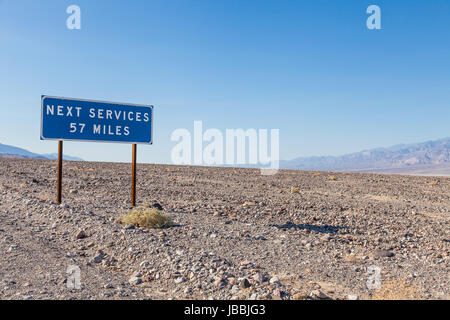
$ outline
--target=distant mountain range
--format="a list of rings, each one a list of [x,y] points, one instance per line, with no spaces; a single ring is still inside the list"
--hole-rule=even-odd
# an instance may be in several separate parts
[[[285,169],[316,171],[338,171],[361,172],[391,173],[429,175],[450,175],[450,138],[442,139],[420,143],[398,145],[387,148],[378,148],[340,156],[332,156],[302,157],[287,161],[280,161],[280,168]],[[41,154],[33,153],[24,149],[0,143],[0,157],[19,158],[48,159],[52,160],[57,159],[57,154]],[[63,155],[64,160],[77,161],[83,161],[83,159],[67,155]]]
[[[9,145],[1,144],[0,142],[0,158],[20,158],[41,159],[55,160],[58,157],[57,153],[47,154],[40,154],[34,153],[24,149]],[[76,161],[83,161],[83,159],[63,154],[63,160]]]
[[[284,169],[291,169],[317,171],[341,171],[364,172],[397,173],[430,174],[450,174],[450,137],[438,140],[425,142],[421,143],[396,145],[388,148],[378,148],[340,156],[301,157],[288,161],[280,161],[280,167]]]

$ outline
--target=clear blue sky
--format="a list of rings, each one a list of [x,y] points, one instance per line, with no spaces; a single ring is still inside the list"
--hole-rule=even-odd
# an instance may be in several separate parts
[[[56,142],[39,140],[40,122],[40,98],[41,94],[155,105],[154,145],[139,147],[139,162],[170,162],[170,150],[176,144],[170,141],[171,132],[178,127],[192,129],[194,120],[203,120],[205,128],[280,128],[280,159],[289,159],[299,156],[343,154],[369,148],[441,138],[450,136],[450,0],[373,1],[239,0],[152,1],[60,0],[0,0],[0,143],[16,145],[40,153],[56,152]],[[131,146],[124,145],[72,142],[65,144],[65,152],[88,160],[109,161],[129,161]],[[382,14],[382,30],[367,30],[366,25],[366,8],[372,4],[380,5]],[[81,30],[67,30],[66,25],[66,8],[73,3],[81,7],[82,14]]]

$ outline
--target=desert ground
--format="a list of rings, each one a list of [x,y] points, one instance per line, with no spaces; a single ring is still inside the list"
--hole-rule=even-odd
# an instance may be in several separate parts
[[[217,168],[137,164],[137,199],[139,204],[160,204],[164,212],[173,218],[174,226],[163,229],[134,228],[121,224],[118,219],[130,209],[130,164],[79,162],[64,162],[63,205],[56,204],[56,161],[45,160],[0,159],[0,299],[387,299],[415,298],[420,299],[450,299],[449,257],[450,177],[438,177],[295,171],[282,170],[276,175],[264,176],[256,169]],[[67,284],[68,266],[78,266],[81,271],[81,289],[68,289]]]

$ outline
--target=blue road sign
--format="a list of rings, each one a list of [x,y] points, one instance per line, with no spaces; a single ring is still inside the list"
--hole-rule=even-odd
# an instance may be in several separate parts
[[[46,96],[41,96],[41,140],[63,140],[128,143],[152,144],[152,140],[153,106],[89,100]]]

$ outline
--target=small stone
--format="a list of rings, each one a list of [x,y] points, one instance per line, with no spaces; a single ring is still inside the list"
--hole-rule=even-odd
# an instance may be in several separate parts
[[[101,263],[103,258],[104,257],[100,254],[99,254],[95,256],[92,260],[93,263]]]
[[[246,289],[244,288],[249,288],[251,285],[247,278],[243,278],[245,279],[242,279],[240,283],[240,287]]]
[[[279,288],[277,288],[272,291],[272,295],[277,298],[281,298],[281,292]]]
[[[303,293],[297,293],[293,295],[292,298],[294,300],[306,300],[307,298],[307,294]]]
[[[215,285],[213,286],[220,287],[224,287],[226,284],[221,277],[215,277],[214,279],[215,279],[213,284]]]
[[[133,285],[138,285],[142,283],[142,279],[141,278],[136,276],[132,276],[129,280],[129,283]]]
[[[394,255],[394,253],[388,250],[380,249],[374,251],[374,257],[380,258],[385,257],[393,257]]]
[[[247,266],[252,264],[249,260],[245,260],[241,262],[240,265],[243,266]]]
[[[84,230],[79,230],[76,235],[76,239],[83,239],[87,237],[87,236]]]
[[[264,282],[265,278],[261,273],[255,273],[257,274],[253,275],[252,279],[259,283],[260,283]]]
[[[183,277],[178,277],[180,278],[175,279],[175,284],[180,284],[186,281],[185,280]]]
[[[347,296],[348,300],[359,300],[359,296],[355,295],[349,295]]]
[[[275,276],[276,277],[272,277],[269,281],[270,284],[275,284],[279,283],[279,278]]]
[[[156,202],[152,204],[152,207],[162,211],[163,209],[163,207],[158,203]]]
[[[329,299],[329,298],[326,294],[319,290],[313,290],[310,294],[309,296],[314,299],[318,299],[323,300]]]
[[[185,293],[183,294],[191,294],[192,292],[192,288],[188,287],[186,287],[183,292]]]
[[[253,293],[249,298],[249,300],[256,300],[258,297],[259,296],[255,293]]]
[[[141,268],[148,268],[150,265],[150,261],[146,260],[145,260],[141,262],[140,265]]]

